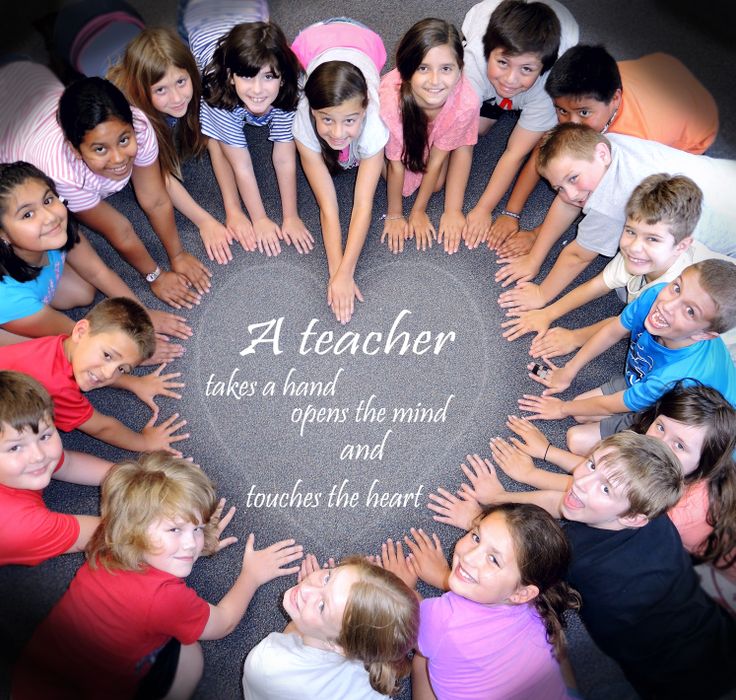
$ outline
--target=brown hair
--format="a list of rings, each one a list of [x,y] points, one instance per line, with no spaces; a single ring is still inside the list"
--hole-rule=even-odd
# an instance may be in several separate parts
[[[54,412],[53,402],[45,388],[35,379],[29,375],[14,371],[2,370],[0,374],[0,435],[6,425],[19,432],[23,431],[29,428],[35,433],[39,433],[39,423],[44,420],[49,426],[53,426]]]
[[[171,127],[167,123],[166,116],[155,108],[151,100],[151,88],[164,77],[167,70],[173,66],[187,72],[192,83],[193,94],[185,115],[176,122],[182,159],[199,156],[206,147],[207,139],[201,132],[199,120],[199,110],[201,94],[200,76],[193,55],[172,29],[162,27],[145,29],[128,44],[120,62],[109,69],[107,76],[126,96],[129,101],[144,112],[151,122],[157,138],[159,149],[159,161],[162,173],[181,179],[181,164]]]
[[[608,480],[615,485],[620,486],[623,494],[629,501],[629,509],[618,517],[644,515],[650,520],[662,515],[679,501],[683,490],[683,477],[681,465],[670,448],[661,441],[626,429],[603,440],[595,447],[594,451],[612,448],[611,452],[598,461],[597,467],[608,467]]]
[[[718,333],[723,333],[736,326],[736,264],[720,259],[707,259],[694,264],[685,269],[695,269],[698,273],[700,285],[717,306],[717,314],[711,321],[709,330]]]
[[[146,309],[137,301],[124,297],[114,297],[102,301],[93,308],[85,317],[89,324],[91,334],[113,331],[121,331],[130,337],[136,344],[139,350],[141,361],[149,359],[154,353],[156,340],[155,333],[151,319]]]
[[[549,131],[545,133],[539,143],[539,152],[537,158],[537,169],[542,173],[554,159],[563,156],[567,156],[592,162],[594,158],[594,152],[597,145],[603,143],[611,150],[611,142],[603,135],[586,125],[569,122],[567,123],[559,124]]]
[[[558,54],[561,35],[561,27],[557,15],[550,6],[541,2],[528,3],[523,0],[503,0],[492,13],[483,40],[484,54],[487,62],[492,51],[498,47],[513,57],[526,53],[532,53],[537,55],[542,64],[542,73],[548,71],[554,63]]]
[[[706,521],[713,529],[703,543],[697,555],[705,561],[713,561],[718,568],[727,568],[736,562],[736,465],[733,457],[736,446],[736,411],[718,390],[698,384],[679,382],[651,407],[637,415],[637,421],[631,426],[636,432],[645,433],[660,414],[688,426],[707,427],[701,450],[700,459],[695,472],[685,476],[685,483],[690,484],[702,480],[706,481],[708,492],[708,509]]]
[[[399,102],[404,142],[401,161],[408,170],[415,172],[425,172],[427,163],[427,131],[428,121],[424,112],[418,105],[412,92],[411,81],[412,77],[423,61],[427,53],[433,48],[448,45],[453,52],[460,72],[463,68],[463,48],[460,34],[455,26],[443,20],[434,18],[426,18],[414,24],[406,33],[399,42],[396,53],[396,63],[401,79]]]
[[[217,502],[214,485],[203,471],[191,462],[160,451],[140,456],[137,460],[125,460],[114,465],[102,481],[100,505],[101,520],[85,550],[91,569],[101,563],[106,569],[139,570],[143,568],[145,553],[154,551],[146,533],[150,525],[162,518],[183,518],[198,524],[200,516],[205,526],[205,545],[203,553],[215,552],[217,544],[217,524],[212,517],[217,507]]]
[[[633,191],[626,205],[625,213],[627,218],[653,225],[662,222],[666,224],[676,243],[693,233],[701,214],[703,196],[702,191],[692,179],[682,175],[671,176],[665,172],[645,177]]]
[[[343,616],[340,635],[335,641],[341,647],[346,658],[361,661],[369,674],[370,683],[373,689],[385,695],[391,695],[396,691],[399,680],[409,674],[411,666],[408,653],[416,646],[419,624],[419,605],[416,595],[394,574],[356,555],[342,561],[339,566],[348,566],[357,571],[359,579],[352,585]]]

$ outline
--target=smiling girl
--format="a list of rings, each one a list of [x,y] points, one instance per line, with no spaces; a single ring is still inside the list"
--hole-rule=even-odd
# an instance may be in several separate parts
[[[382,77],[380,86],[381,116],[391,132],[386,148],[388,205],[383,238],[388,238],[389,249],[396,253],[403,250],[404,240],[416,237],[417,249],[431,247],[434,238],[444,243],[446,253],[457,252],[465,223],[462,211],[464,195],[470,171],[473,149],[478,137],[480,103],[469,82],[462,77],[463,49],[459,32],[454,26],[442,20],[429,18],[416,23],[399,42],[396,57],[397,68]],[[437,233],[426,212],[429,198],[446,184],[445,207]],[[404,216],[402,198],[412,195],[418,188],[418,193],[407,220]]]

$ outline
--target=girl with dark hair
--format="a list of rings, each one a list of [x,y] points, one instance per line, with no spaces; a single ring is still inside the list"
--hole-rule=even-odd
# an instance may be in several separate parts
[[[37,166],[53,180],[60,195],[83,224],[102,234],[127,262],[146,278],[156,296],[176,308],[192,308],[210,288],[210,274],[203,264],[183,249],[176,226],[171,201],[166,191],[159,164],[156,137],[145,115],[135,108],[131,109],[122,93],[110,82],[97,78],[85,78],[65,88],[46,67],[23,60],[0,67],[0,92],[6,96],[0,108],[0,162],[27,161]],[[162,272],[137,235],[130,221],[103,200],[126,185],[131,180],[137,199],[168,254],[172,270]]]
[[[421,601],[418,643],[412,670],[412,698],[436,698],[440,700],[457,700],[461,698],[511,698],[565,700],[570,697],[559,665],[567,658],[563,615],[566,610],[580,608],[580,595],[563,580],[570,562],[570,549],[564,533],[554,518],[538,506],[529,504],[501,504],[486,509],[473,522],[469,531],[455,544],[451,569],[445,559],[438,536],[430,537],[421,530],[412,530],[413,539],[404,537],[411,553],[405,558],[402,543],[389,540],[382,546],[381,559],[384,566],[401,577],[413,589],[418,578],[446,592],[441,596]]]
[[[307,253],[313,248],[313,238],[298,215],[296,183],[296,151],[292,134],[292,124],[298,100],[299,65],[281,29],[269,19],[268,4],[263,0],[191,0],[184,11],[183,19],[192,52],[202,73],[203,95],[200,111],[202,133],[209,138],[208,147],[223,196],[227,227],[247,250],[259,250],[269,256],[281,253],[280,239],[293,245],[299,253]],[[268,127],[269,139],[273,144],[272,159],[281,197],[283,221],[280,227],[269,217],[263,205],[244,129],[246,125]],[[245,204],[250,220],[243,214],[238,193]]]
[[[117,274],[107,267],[83,235],[79,234],[66,206],[59,198],[53,181],[35,166],[22,162],[0,165],[0,330],[0,346],[24,341],[31,337],[71,334],[75,322],[60,311],[92,304],[97,290],[110,297],[124,296],[138,301],[135,295]],[[191,335],[191,330],[180,317],[169,313],[147,309],[156,330],[185,338]],[[178,345],[159,342],[155,362],[168,361],[181,355],[183,348]]]
[[[374,195],[383,165],[384,147],[388,139],[388,130],[380,118],[378,92],[380,71],[385,63],[386,53],[382,40],[377,34],[361,24],[344,18],[330,20],[312,25],[299,33],[292,46],[306,72],[307,78],[294,123],[293,131],[303,168],[320,208],[321,225],[328,264],[327,302],[340,323],[347,323],[353,315],[355,299],[364,300],[354,278],[356,266],[371,222]],[[331,175],[358,166],[350,222],[344,249],[336,191]]]
[[[426,250],[436,237],[447,253],[457,252],[465,224],[462,206],[472,160],[473,146],[477,142],[480,104],[476,93],[463,75],[463,49],[459,32],[453,25],[443,20],[428,18],[414,24],[400,41],[396,53],[396,68],[382,77],[380,91],[381,115],[391,134],[386,147],[388,206],[382,240],[387,237],[389,249],[395,253],[403,251],[405,240],[416,237],[417,249]],[[446,182],[445,208],[437,232],[425,211],[432,193],[442,189]],[[404,217],[402,196],[407,197],[419,189],[408,218]]]

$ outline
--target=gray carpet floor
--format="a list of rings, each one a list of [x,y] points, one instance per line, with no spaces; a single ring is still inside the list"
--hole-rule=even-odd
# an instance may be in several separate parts
[[[375,552],[385,537],[397,537],[414,525],[438,532],[449,555],[459,531],[432,522],[425,495],[438,486],[456,487],[462,476],[458,466],[470,451],[488,455],[488,438],[506,434],[504,422],[521,394],[539,388],[526,375],[530,337],[509,344],[500,337],[499,287],[494,283],[495,255],[484,248],[447,257],[438,247],[422,254],[411,248],[396,257],[380,244],[381,215],[386,209],[385,188],[380,184],[374,203],[374,220],[358,267],[357,280],[366,298],[347,328],[337,325],[325,304],[326,260],[319,236],[315,250],[303,257],[288,247],[276,259],[236,249],[233,262],[223,267],[212,263],[213,287],[201,306],[186,315],[195,332],[184,357],[171,366],[188,382],[181,401],[159,400],[162,417],[178,410],[189,422],[191,437],[182,448],[213,477],[220,493],[239,509],[229,529],[242,541],[213,558],[199,561],[188,581],[203,596],[215,602],[228,590],[239,570],[245,533],[255,531],[258,546],[293,536],[320,557]],[[620,59],[660,50],[679,56],[712,91],[720,104],[723,127],[710,154],[734,158],[736,107],[725,65],[733,64],[736,54],[707,19],[654,2],[567,0],[581,28],[581,40],[603,42]],[[35,627],[62,594],[83,558],[79,555],[59,558],[32,569],[11,566],[0,570],[0,632],[4,659],[2,686],[7,696],[7,668]],[[237,630],[223,641],[203,643],[207,668],[197,698],[239,698],[242,659],[261,638],[286,624],[279,597],[294,581],[287,576],[262,587]],[[400,4],[314,0],[300,3],[273,1],[272,16],[291,38],[309,22],[330,16],[350,15],[379,30],[391,55],[399,36],[418,18],[438,14],[459,24],[472,2],[464,0],[449,7],[413,0]],[[301,333],[312,323],[316,332],[386,333],[400,314],[399,331],[456,334],[438,354],[342,355],[303,353]],[[637,697],[614,664],[596,649],[575,616],[570,616],[570,653],[583,697],[599,700]],[[466,200],[470,206],[476,202],[515,122],[508,115],[477,145]],[[280,206],[266,136],[253,128],[248,133],[266,210],[280,221]],[[148,421],[149,411],[131,395],[101,389],[90,396],[96,407],[139,429]],[[50,507],[69,512],[97,513],[98,490],[53,482],[46,493]],[[186,165],[185,176],[188,190],[214,214],[222,218],[222,205],[207,159]],[[622,343],[589,365],[566,396],[597,386],[620,368],[626,349]],[[154,257],[163,262],[166,257],[128,188],[108,201],[129,216]],[[278,356],[265,344],[249,355],[239,354],[250,342],[249,325],[282,318]],[[148,304],[157,305],[142,281],[93,233],[91,242]],[[566,325],[581,325],[618,312],[621,304],[612,295],[564,319]],[[445,418],[432,423],[392,423],[393,409],[419,407],[446,408]],[[322,494],[318,507],[267,507],[255,494]],[[553,193],[541,182],[523,215],[523,226],[540,224]],[[76,432],[64,437],[65,445],[117,460],[123,453]],[[43,46],[27,21],[4,45],[43,57]],[[318,235],[318,212],[312,193],[299,172],[299,210],[307,226]],[[152,4],[134,1],[149,23],[174,23],[175,0]],[[256,382],[255,395],[238,399],[211,395],[215,381]],[[330,396],[291,396],[286,380],[336,383]],[[384,441],[384,451],[373,459],[350,460],[344,452],[347,445],[376,445]],[[335,182],[346,223],[355,173],[342,174]],[[186,248],[205,257],[196,229],[182,217],[177,218]],[[372,399],[372,407],[388,409],[385,421],[355,421],[357,408]],[[329,492],[342,486],[344,492],[358,494],[355,506],[328,506]],[[371,494],[414,494],[399,506],[376,506]],[[567,422],[542,424],[552,443],[563,446]],[[314,417],[319,408],[344,409],[345,422],[321,422]],[[436,223],[442,210],[442,197],[434,196],[427,211]],[[38,17],[51,8],[31,4],[28,11]],[[602,269],[603,259],[587,270],[586,278]],[[274,395],[262,395],[268,382],[273,382]]]

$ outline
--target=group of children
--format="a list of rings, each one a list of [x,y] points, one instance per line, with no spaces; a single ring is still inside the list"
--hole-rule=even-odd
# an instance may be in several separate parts
[[[235,630],[259,585],[298,572],[298,582],[282,598],[290,625],[259,642],[245,660],[242,683],[246,698],[375,698],[392,694],[411,671],[413,698],[562,698],[574,696],[575,683],[565,651],[565,611],[577,609],[596,644],[617,661],[642,697],[718,698],[736,687],[734,602],[702,587],[689,556],[705,564],[701,576],[720,587],[736,583],[736,373],[724,334],[736,326],[736,209],[728,196],[736,164],[703,156],[719,128],[715,101],[679,61],[662,53],[618,64],[602,47],[578,45],[578,24],[557,1],[483,0],[468,11],[461,30],[436,17],[417,21],[398,42],[395,68],[381,76],[387,53],[379,35],[354,19],[329,19],[302,30],[290,45],[262,0],[190,0],[181,6],[186,43],[169,28],[143,29],[107,73],[65,86],[45,67],[21,60],[0,67],[0,259],[0,563],[33,565],[68,552],[86,552],[86,562],[22,653],[13,673],[12,697],[190,697],[203,673],[201,639],[220,639]],[[156,395],[179,397],[179,373],[162,373],[192,332],[181,315],[147,310],[76,228],[76,219],[103,236],[147,280],[154,295],[175,309],[192,308],[210,288],[207,266],[181,246],[173,208],[197,225],[209,260],[227,264],[236,240],[244,249],[278,256],[283,242],[307,254],[316,241],[299,216],[296,193],[297,155],[318,204],[328,268],[327,301],[338,322],[347,323],[361,294],[354,274],[372,218],[374,193],[384,176],[388,203],[382,237],[396,254],[412,239],[420,251],[439,241],[448,254],[485,243],[502,257],[496,281],[512,287],[498,297],[510,318],[502,324],[509,341],[535,331],[529,376],[545,387],[541,396],[525,395],[518,402],[530,419],[509,417],[510,440],[492,439],[491,460],[470,454],[462,468],[469,483],[429,496],[436,520],[469,530],[456,544],[450,568],[437,537],[415,529],[402,542],[387,541],[376,558],[353,557],[322,567],[291,538],[257,551],[249,534],[239,577],[217,604],[208,603],[184,583],[199,555],[215,553],[237,540],[221,535],[233,516],[204,472],[177,451],[186,423],[177,413],[157,423]],[[474,145],[507,110],[522,112],[478,202],[463,213]],[[152,408],[152,418],[139,433],[95,409],[82,393],[108,385],[130,390]],[[281,202],[280,225],[265,212],[245,126],[267,126]],[[569,401],[557,399],[586,364],[630,335],[625,372]],[[51,478],[101,487],[100,517],[53,513],[41,497]],[[226,222],[220,223],[189,194],[182,179],[182,162],[207,151],[222,196]],[[170,260],[166,271],[155,262],[127,219],[103,200],[129,182]],[[620,315],[581,329],[549,328],[553,321],[613,290],[628,304]],[[57,430],[85,432],[109,444],[145,454],[117,464],[63,449]],[[521,232],[522,209],[540,174],[558,194],[539,229]],[[553,446],[529,420],[574,417],[566,451]],[[344,234],[333,175],[357,167],[349,224]],[[585,216],[544,282],[531,282],[557,239],[582,212]],[[599,275],[553,301],[598,254],[614,258]],[[76,324],[62,311],[91,304],[97,291],[108,297]],[[444,211],[436,225],[427,214],[428,201],[444,187]],[[507,491],[498,479],[493,462],[509,477],[536,491]],[[414,590],[418,578],[447,593],[422,601]],[[143,378],[130,373],[143,362],[160,364]],[[568,474],[535,468],[532,458],[546,460]],[[506,206],[492,215],[519,174]],[[578,350],[563,367],[551,359]]]

